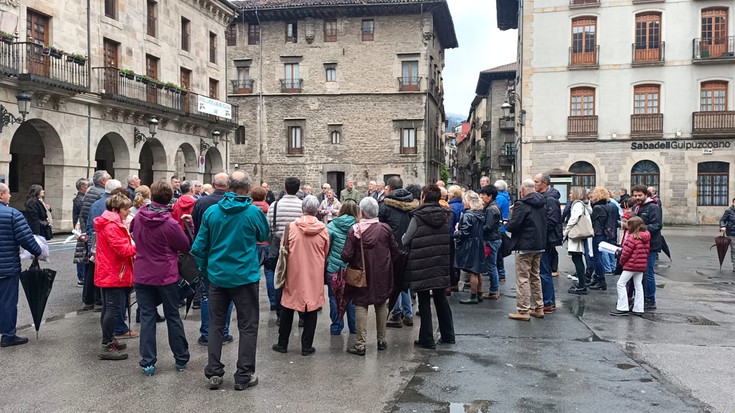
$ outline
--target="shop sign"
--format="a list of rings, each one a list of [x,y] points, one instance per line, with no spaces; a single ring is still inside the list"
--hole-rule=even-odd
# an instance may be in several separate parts
[[[632,150],[697,150],[729,149],[732,145],[732,141],[710,140],[712,141],[696,140],[669,140],[665,141],[631,141],[630,148]]]

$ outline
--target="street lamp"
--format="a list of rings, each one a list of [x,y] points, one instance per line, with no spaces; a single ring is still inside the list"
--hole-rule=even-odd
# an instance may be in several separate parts
[[[221,134],[222,133],[217,130],[212,131],[212,137],[213,143],[216,147],[219,144],[220,140]],[[211,146],[207,143],[205,142],[203,138],[200,138],[200,153],[203,153],[202,154],[208,150]]]
[[[141,142],[145,142],[149,139],[154,139],[157,132],[157,128],[159,121],[155,117],[151,117],[148,121],[148,124],[150,136],[147,136],[140,131],[136,126],[134,129],[134,148]]]
[[[507,96],[507,100],[501,105],[501,110],[503,111],[503,115],[505,119],[511,119],[510,112],[512,107],[511,103],[513,104],[518,103],[522,107],[522,102],[520,97],[515,91],[510,91]],[[521,109],[520,113],[519,122],[520,125],[523,126],[525,122],[525,110]]]
[[[212,137],[214,145],[216,146],[218,145],[220,141],[221,133],[219,130],[214,130],[212,133]]]
[[[507,101],[501,105],[501,109],[503,113],[503,118],[505,119],[509,119],[510,117],[511,104]]]
[[[8,112],[4,105],[0,104],[0,134],[2,131],[3,127],[13,124],[22,124],[29,112],[30,108],[30,104],[32,97],[30,93],[23,91],[16,96],[18,108],[20,116],[18,117]]]

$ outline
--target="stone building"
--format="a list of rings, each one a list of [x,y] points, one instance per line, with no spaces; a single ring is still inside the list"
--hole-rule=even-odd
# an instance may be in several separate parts
[[[521,178],[536,172],[559,168],[574,172],[575,176],[565,185],[604,186],[615,191],[641,183],[658,189],[664,208],[664,222],[690,224],[717,222],[735,194],[735,25],[733,1],[714,0],[675,2],[627,0],[621,2],[605,0],[525,0],[521,9],[517,0],[498,0],[498,26],[502,29],[519,28],[520,85],[516,107],[526,111],[525,122],[519,122]]]
[[[79,1],[25,0],[27,1],[0,1],[0,102],[10,115],[0,129],[0,181],[8,183],[13,196],[12,205],[22,210],[26,194],[31,184],[40,184],[45,188],[46,202],[52,206],[55,231],[71,229],[72,200],[76,193],[75,182],[79,177],[90,177],[95,169],[105,169],[124,183],[128,175],[139,174],[145,184],[177,174],[190,179],[208,180],[212,173],[223,171],[227,162],[227,132],[235,129],[237,113],[216,98],[225,97],[227,77],[225,31],[237,13],[229,2],[218,0]],[[214,131],[218,131],[224,143],[216,147],[212,141]],[[25,115],[19,113],[19,105],[25,109],[30,98],[30,107]]]
[[[458,47],[449,9],[445,1],[412,0],[347,2],[332,0],[317,0],[308,2],[255,0],[235,3],[241,11],[230,38],[229,101],[239,105],[241,126],[236,133],[230,163],[278,189],[286,177],[293,175],[314,186],[327,181],[338,192],[351,178],[363,192],[370,180],[385,180],[394,175],[402,176],[404,183],[424,184],[438,179],[444,158],[443,126],[444,122],[442,79],[446,48]]]

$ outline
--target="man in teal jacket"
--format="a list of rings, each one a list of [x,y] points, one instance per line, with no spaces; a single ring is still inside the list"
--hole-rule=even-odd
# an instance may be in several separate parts
[[[249,194],[251,183],[245,172],[237,171],[230,175],[228,180],[229,190],[217,205],[207,209],[203,216],[200,228],[191,251],[202,273],[206,275],[210,283],[209,296],[210,322],[210,332],[208,344],[208,363],[204,374],[209,380],[209,388],[216,391],[223,383],[224,365],[220,362],[226,317],[230,301],[234,302],[237,313],[239,333],[239,347],[234,389],[244,390],[257,384],[259,379],[254,375],[259,316],[259,291],[260,269],[256,243],[266,241],[270,233],[266,217],[259,208],[253,206]]]

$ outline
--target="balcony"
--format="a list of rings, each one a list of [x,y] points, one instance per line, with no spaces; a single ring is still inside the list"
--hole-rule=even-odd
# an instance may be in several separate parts
[[[114,67],[97,67],[92,69],[96,76],[99,93],[103,99],[108,99],[133,106],[145,108],[159,112],[177,114],[182,114],[186,112],[185,98],[187,93],[177,90],[165,89],[163,84],[153,82],[144,76],[126,72]]]
[[[513,131],[515,128],[515,119],[511,117],[512,118],[500,118],[499,121],[499,129],[505,131]]]
[[[420,87],[421,77],[398,77],[399,87],[399,91],[419,91]]]
[[[47,91],[50,87],[80,93],[89,91],[87,68],[88,59],[65,54],[59,50],[51,49],[33,42],[15,42],[11,43],[1,42],[0,47],[0,72],[8,76],[17,76],[20,81],[41,84],[41,91]]]
[[[693,63],[730,63],[735,62],[735,36],[728,37],[706,38],[698,38],[693,40]]]
[[[580,69],[597,69],[599,65],[599,54],[600,46],[597,45],[591,50],[574,51],[572,47],[569,48],[569,70]]]
[[[231,80],[232,86],[232,94],[252,94],[254,89],[254,79],[249,79],[245,80]]]
[[[516,152],[516,147],[514,142],[505,142],[501,151],[499,159],[499,163],[501,167],[508,167],[513,166],[515,162]]]
[[[579,8],[591,7],[595,7],[600,5],[600,1],[598,0],[570,0],[570,9]]]
[[[303,85],[303,79],[296,79],[291,78],[287,79],[280,79],[281,87],[281,93],[301,93]]]
[[[692,122],[692,134],[695,136],[735,136],[735,111],[708,111],[706,112],[694,112]]]
[[[663,65],[665,58],[665,42],[651,43],[632,43],[632,66]]]
[[[598,137],[598,116],[594,115],[595,116],[568,116],[568,137]]]
[[[491,127],[492,125],[490,121],[483,121],[481,125],[481,134],[483,137],[490,136],[491,132]]]
[[[488,155],[487,155],[481,160],[481,164],[480,165],[482,170],[489,171],[492,167],[491,157]]]
[[[638,138],[646,137],[651,138],[659,138],[663,136],[663,114],[631,114],[631,137]]]

